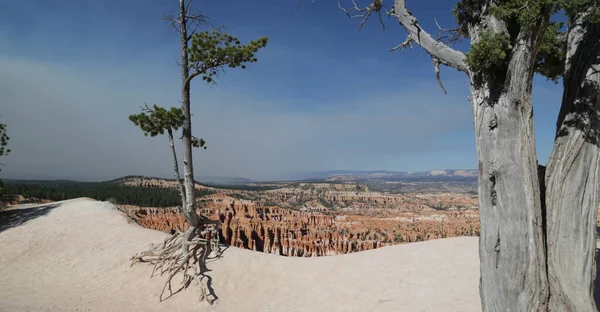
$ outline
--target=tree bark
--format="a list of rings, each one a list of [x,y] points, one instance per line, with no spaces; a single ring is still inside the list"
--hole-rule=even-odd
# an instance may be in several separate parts
[[[478,197],[481,227],[479,244],[480,262],[480,294],[483,311],[545,311],[548,295],[542,207],[535,142],[532,99],[532,85],[533,71],[541,33],[546,26],[540,23],[538,32],[522,30],[514,41],[504,76],[488,77],[471,72],[471,91],[478,158]],[[484,31],[508,33],[504,23],[488,15],[477,25],[471,25],[470,32],[472,44],[477,42]]]
[[[180,13],[179,20],[181,48],[181,69],[182,81],[181,100],[183,117],[182,134],[184,173],[184,185],[186,202],[182,206],[182,212],[186,220],[190,224],[190,228],[199,228],[200,218],[195,210],[195,183],[193,169],[192,146],[191,111],[190,110],[190,87],[188,57],[188,38],[187,29],[186,6],[184,0],[180,0]]]
[[[173,131],[170,127],[168,130],[169,144],[171,148],[174,164],[174,175],[179,187],[180,194],[182,202],[182,211],[186,201],[185,188],[180,176],[178,164],[178,161],[175,148],[173,136]]]
[[[555,144],[547,166],[546,176],[547,192],[546,198],[548,227],[548,269],[550,293],[549,304],[549,311],[574,311],[593,312],[597,311],[593,296],[593,292],[596,269],[596,226],[597,218],[600,151],[599,144],[600,133],[600,25],[586,21],[587,12],[573,18],[570,22],[567,40],[567,58],[564,77],[564,90],[561,109],[558,117]]]
[[[545,250],[543,242],[542,217],[533,124],[531,86],[531,72],[532,55],[529,49],[516,49],[509,66],[506,81],[501,90],[492,86],[480,87],[472,86],[472,97],[475,122],[476,140],[479,162],[479,206],[481,223],[480,242],[481,279],[480,290],[483,311],[541,311],[547,297]]]

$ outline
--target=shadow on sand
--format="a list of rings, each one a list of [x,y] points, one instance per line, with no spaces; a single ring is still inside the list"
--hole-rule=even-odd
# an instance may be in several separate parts
[[[0,233],[8,229],[22,225],[29,221],[45,215],[49,213],[53,209],[61,205],[60,204],[52,203],[26,208],[21,208],[1,210],[0,213]]]

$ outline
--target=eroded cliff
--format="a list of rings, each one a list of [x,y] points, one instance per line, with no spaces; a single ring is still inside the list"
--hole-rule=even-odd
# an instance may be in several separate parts
[[[218,193],[201,199],[199,212],[215,220],[218,219],[222,221],[221,237],[224,243],[232,246],[279,255],[305,257],[335,255],[367,250],[393,244],[456,236],[477,235],[479,231],[477,212],[455,212],[411,213],[395,213],[393,217],[378,217],[351,215],[310,211],[298,211],[272,206],[267,206],[250,201],[235,199]],[[177,208],[148,208],[120,205],[119,208],[141,225],[145,227],[167,232],[177,229],[183,231],[187,229],[187,224]]]

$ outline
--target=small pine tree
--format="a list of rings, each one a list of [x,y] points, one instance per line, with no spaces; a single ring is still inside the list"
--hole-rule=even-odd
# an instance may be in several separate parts
[[[181,128],[183,123],[183,116],[181,108],[172,107],[168,110],[155,104],[151,108],[147,104],[141,108],[142,112],[138,114],[130,115],[128,119],[141,129],[146,137],[149,135],[153,137],[167,133],[170,147],[172,151],[174,166],[174,172],[175,178],[178,181],[182,207],[186,202],[186,195],[183,183],[179,173],[178,159],[174,143],[174,132]],[[192,146],[206,148],[204,139],[192,136]]]
[[[149,262],[158,266],[168,263],[172,265],[167,271],[171,274],[165,286],[170,286],[171,280],[177,273],[183,271],[185,278],[183,283],[185,288],[193,280],[201,284],[203,273],[199,268],[192,273],[194,265],[188,262],[201,257],[204,261],[207,254],[201,255],[199,250],[207,247],[192,239],[205,235],[207,225],[214,225],[210,242],[210,248],[218,252],[218,234],[219,221],[212,222],[205,216],[196,213],[196,195],[192,151],[192,147],[204,147],[205,141],[192,136],[190,86],[193,79],[199,75],[206,83],[214,84],[217,76],[227,68],[245,68],[247,63],[256,62],[255,52],[267,45],[267,36],[243,45],[239,39],[224,32],[222,26],[208,31],[196,32],[199,26],[206,23],[206,16],[191,13],[191,0],[179,0],[179,15],[165,18],[171,21],[180,34],[181,62],[181,110],[173,108],[167,111],[156,106],[142,115],[135,115],[129,118],[145,132],[156,135],[166,132],[168,133],[175,164],[174,170],[178,181],[182,181],[179,174],[171,129],[181,128],[183,151],[184,176],[180,188],[182,203],[181,211],[189,226],[187,233],[176,233],[170,242],[134,257],[134,261]],[[209,298],[210,286],[202,287],[201,299],[206,299],[210,304],[214,299]],[[165,250],[178,250],[173,256],[176,260],[162,258],[161,256]]]

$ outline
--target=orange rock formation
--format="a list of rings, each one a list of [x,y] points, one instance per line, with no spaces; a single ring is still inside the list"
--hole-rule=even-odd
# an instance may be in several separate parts
[[[383,218],[364,216],[327,214],[319,212],[298,211],[272,206],[266,206],[217,194],[201,199],[201,208],[198,212],[222,222],[221,237],[223,242],[232,246],[279,255],[303,257],[335,255],[373,249],[392,244],[464,235],[477,235],[479,231],[477,212],[437,212],[430,214],[401,213],[392,218]],[[166,232],[170,232],[176,229],[183,231],[187,229],[187,224],[177,208],[144,208],[132,206],[120,206],[118,207],[142,226]]]

